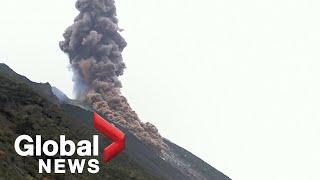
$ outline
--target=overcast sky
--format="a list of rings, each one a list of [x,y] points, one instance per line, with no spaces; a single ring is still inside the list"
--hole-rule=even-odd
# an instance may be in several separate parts
[[[122,91],[142,120],[151,122],[157,126],[163,136],[192,152],[234,180],[319,180],[320,154],[320,60],[320,10],[320,0],[230,0],[226,1],[208,0],[118,0],[117,4],[120,27],[126,30],[122,34],[129,43],[123,54],[127,68],[122,78],[123,86]],[[0,5],[0,62],[5,62],[18,72],[37,82],[49,82],[72,97],[72,73],[67,70],[68,58],[59,50],[58,43],[65,28],[70,25],[77,13],[74,7],[75,0],[1,0]]]

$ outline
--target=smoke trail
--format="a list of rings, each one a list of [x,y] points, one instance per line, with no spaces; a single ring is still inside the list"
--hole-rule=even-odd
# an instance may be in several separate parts
[[[125,66],[121,53],[127,44],[123,37],[119,33],[118,20],[116,16],[116,9],[114,0],[77,0],[76,7],[80,12],[71,26],[67,28],[63,36],[65,40],[59,43],[60,49],[69,55],[70,63],[74,76],[73,81],[77,99],[84,100],[90,102],[95,110],[103,114],[109,118],[125,127],[140,139],[153,146],[161,150],[168,148],[160,136],[156,127],[149,123],[142,123],[135,112],[131,109],[125,97],[122,96],[120,92],[122,85],[118,78],[124,72]]]

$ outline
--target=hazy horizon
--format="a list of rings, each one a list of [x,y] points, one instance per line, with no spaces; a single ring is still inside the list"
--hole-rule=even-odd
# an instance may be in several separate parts
[[[320,179],[318,171],[320,164],[320,145],[317,140],[320,135],[320,82],[320,60],[320,26],[318,22],[320,2],[313,0],[304,1],[300,0],[243,1],[181,0],[172,1],[140,0],[133,1],[125,0],[116,1],[120,28],[125,30],[121,33],[128,43],[123,53],[123,59],[127,66],[121,80],[123,85],[122,92],[142,121],[154,123],[164,137],[188,150],[231,178],[238,180],[281,180]],[[72,74],[68,69],[68,57],[59,48],[58,44],[64,31],[73,21],[78,12],[74,6],[75,0],[65,1],[32,0],[28,1],[11,0],[0,2],[1,39],[0,44],[0,62],[4,62],[17,72],[36,82],[48,82],[72,97]]]

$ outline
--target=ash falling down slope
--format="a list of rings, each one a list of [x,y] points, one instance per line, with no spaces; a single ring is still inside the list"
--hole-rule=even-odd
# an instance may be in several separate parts
[[[69,55],[70,62],[74,77],[74,88],[77,99],[89,102],[96,111],[102,114],[125,127],[137,137],[160,151],[169,148],[160,136],[156,127],[150,123],[142,123],[135,112],[131,109],[125,97],[122,96],[120,92],[122,85],[118,78],[124,72],[125,66],[121,53],[127,44],[123,38],[119,33],[118,20],[116,16],[116,9],[114,0],[77,0],[76,7],[80,12],[78,16],[74,19],[74,24],[67,28],[63,36],[65,40],[59,43],[61,50]]]
[[[51,87],[49,83],[36,83],[16,73],[10,67],[0,63],[0,122],[1,126],[0,131],[0,175],[5,179],[103,179],[140,179],[153,180],[157,179],[176,180],[231,180],[229,178],[191,153],[184,149],[165,139],[162,140],[169,146],[165,153],[170,154],[166,156],[163,150],[161,153],[153,147],[139,139],[125,128],[112,121],[108,118],[104,117],[107,121],[111,122],[124,133],[126,134],[126,149],[107,164],[103,166],[103,148],[112,143],[102,135],[99,144],[102,150],[99,155],[101,166],[98,174],[92,174],[85,171],[81,174],[68,173],[66,174],[38,174],[37,167],[38,166],[37,157],[24,157],[18,156],[14,149],[13,144],[18,135],[25,134],[29,134],[35,136],[37,133],[43,135],[44,141],[55,138],[62,134],[66,135],[70,140],[76,142],[82,139],[89,139],[98,132],[94,129],[92,119],[93,113],[90,107],[86,103],[75,100],[71,100],[58,89]],[[57,96],[60,102],[57,104]]]
[[[127,44],[123,37],[119,34],[118,20],[116,16],[116,9],[114,0],[77,0],[76,7],[80,12],[72,25],[68,27],[63,35],[64,40],[59,43],[61,50],[68,54],[71,68],[73,73],[74,88],[77,100],[87,103],[96,111],[127,130],[140,140],[157,152],[155,155],[165,161],[164,166],[168,167],[167,163],[183,172],[184,179],[212,179],[212,177],[218,177],[213,179],[221,179],[212,172],[208,169],[210,176],[204,175],[200,167],[191,167],[190,164],[191,159],[186,160],[181,154],[190,153],[184,150],[180,152],[180,148],[161,137],[156,127],[150,123],[145,123],[141,122],[137,114],[131,108],[126,98],[122,96],[120,90],[122,85],[118,77],[123,75],[125,67],[121,54]],[[148,168],[146,164],[142,163],[138,163],[143,167]],[[209,169],[215,169],[210,166]],[[205,167],[209,167],[206,163]],[[227,177],[221,176],[227,179]]]

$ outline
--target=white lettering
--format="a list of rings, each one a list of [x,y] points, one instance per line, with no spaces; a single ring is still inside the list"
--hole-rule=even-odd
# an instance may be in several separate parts
[[[59,173],[57,174],[61,173],[65,173],[65,168],[64,170],[65,166],[65,159],[55,159],[55,165],[54,170],[55,168],[55,173]]]
[[[79,141],[77,145],[78,145],[77,154],[80,156],[90,156],[91,154],[91,145],[90,141],[86,140],[82,140],[80,141]]]
[[[89,168],[87,169],[89,173],[90,173],[94,174],[99,172],[99,168],[98,164],[99,166],[99,161],[96,159],[90,159],[88,162],[88,164]]]
[[[43,145],[43,150],[44,154],[46,154],[48,156],[52,156],[56,155],[59,149],[58,150],[58,145],[55,141],[51,140],[46,141]],[[51,153],[49,150],[49,146],[52,145],[53,147]]]
[[[21,135],[15,140],[14,147],[15,147],[15,151],[21,156],[33,156],[34,152],[33,153],[34,149],[32,144],[26,144],[24,145],[24,149],[26,149],[26,151],[22,151],[20,148],[20,145],[21,141],[25,140],[29,142],[29,143],[33,143],[33,139],[30,136],[26,135]]]
[[[51,159],[47,159],[47,163],[45,163],[43,159],[39,159],[39,172],[40,174],[43,173],[43,168],[46,172],[47,173],[51,173]]]
[[[61,135],[60,138],[60,155],[63,156],[72,156],[75,152],[75,146],[74,142],[70,140],[66,140],[65,135]],[[69,145],[70,149],[67,153],[66,149],[66,145]]]
[[[79,163],[79,159],[75,159],[73,163],[72,160],[73,159],[68,159],[68,163],[70,168],[70,172],[73,173],[75,173],[76,169],[78,173],[82,173],[84,168],[85,162],[87,160],[83,159],[81,160],[81,164]]]

